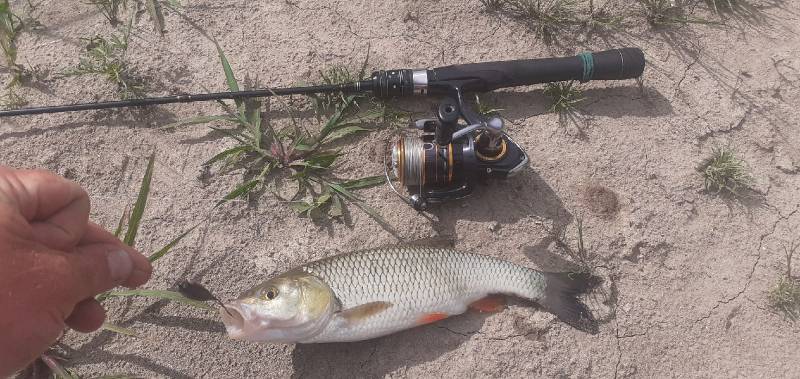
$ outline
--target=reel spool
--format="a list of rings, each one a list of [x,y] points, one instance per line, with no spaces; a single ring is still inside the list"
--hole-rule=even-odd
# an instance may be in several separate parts
[[[415,208],[419,210],[425,209],[430,203],[438,203],[463,198],[470,195],[476,183],[486,178],[498,178],[502,179],[513,176],[527,166],[528,158],[522,149],[503,132],[493,135],[487,131],[472,131],[444,145],[437,144],[432,134],[424,134],[420,136],[403,136],[393,142],[389,151],[390,161],[385,163],[387,181],[394,192]],[[393,182],[399,182],[400,186],[405,187],[410,195],[403,195],[395,187]]]

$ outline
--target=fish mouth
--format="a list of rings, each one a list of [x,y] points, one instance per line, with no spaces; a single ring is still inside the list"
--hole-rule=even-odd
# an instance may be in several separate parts
[[[219,310],[224,326],[225,324],[226,331],[230,338],[235,339],[241,339],[245,337],[244,329],[245,327],[245,320],[242,313],[238,307],[231,305],[225,305]]]

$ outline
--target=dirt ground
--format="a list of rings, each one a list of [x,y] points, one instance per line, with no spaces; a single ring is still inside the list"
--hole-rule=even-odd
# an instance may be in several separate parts
[[[591,35],[569,32],[549,47],[517,21],[483,12],[479,1],[269,1],[199,0],[185,3],[184,17],[168,13],[166,37],[154,33],[146,15],[140,20],[128,54],[137,72],[148,79],[151,96],[225,89],[225,80],[213,45],[187,19],[218,40],[235,69],[277,87],[315,79],[318,69],[335,64],[359,64],[369,44],[373,68],[416,68],[468,62],[568,55],[583,51],[632,46],[644,49],[648,63],[641,88],[635,81],[587,83],[580,121],[561,126],[539,86],[499,92],[485,98],[503,108],[509,132],[531,157],[531,168],[507,182],[481,188],[471,198],[418,214],[382,186],[359,192],[395,228],[403,242],[431,238],[452,241],[457,249],[489,254],[541,269],[562,269],[568,252],[553,237],[564,234],[569,245],[576,246],[578,219],[582,220],[584,241],[598,273],[606,279],[602,288],[586,300],[601,320],[601,333],[592,336],[572,329],[542,310],[515,302],[497,314],[468,314],[375,340],[348,344],[272,345],[228,340],[215,314],[151,299],[108,300],[110,320],[140,332],[142,339],[101,332],[83,336],[70,331],[62,341],[70,357],[68,366],[83,376],[122,373],[151,377],[720,377],[800,377],[799,327],[768,307],[767,292],[785,269],[782,246],[800,235],[800,112],[800,0],[761,1],[757,20],[732,17],[726,27],[706,25],[653,29],[644,21],[639,4],[622,5],[622,11],[631,15],[622,31]],[[241,180],[240,173],[203,175],[202,163],[231,143],[201,127],[165,131],[155,128],[185,117],[220,113],[217,104],[170,105],[138,111],[109,111],[12,118],[0,120],[0,163],[16,167],[46,168],[75,179],[87,188],[93,200],[92,218],[111,228],[135,197],[149,154],[158,154],[151,198],[139,239],[141,251],[151,252],[206,216],[210,219],[159,263],[147,288],[164,289],[184,278],[199,280],[224,298],[232,298],[262,280],[309,260],[362,248],[396,244],[399,240],[353,206],[350,224],[312,222],[269,195],[211,210],[213,203]],[[19,61],[38,70],[41,79],[21,92],[33,106],[115,98],[112,85],[93,77],[58,78],[58,73],[77,63],[83,44],[78,38],[112,31],[107,21],[90,6],[76,1],[43,1],[40,19],[45,29],[21,35]],[[764,201],[739,201],[706,193],[696,167],[715,146],[732,146],[748,162]],[[384,129],[353,141],[337,170],[344,178],[381,174],[384,143],[394,132]],[[423,99],[399,103],[425,118],[435,102]],[[595,187],[601,185],[617,195],[617,207],[596,201],[608,198]],[[699,9],[701,17],[718,18]]]

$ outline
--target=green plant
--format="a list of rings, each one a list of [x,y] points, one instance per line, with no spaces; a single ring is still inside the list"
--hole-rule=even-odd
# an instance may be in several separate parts
[[[655,27],[660,27],[693,23],[700,24],[717,24],[714,22],[691,16],[687,14],[687,6],[695,3],[688,0],[639,0],[645,12],[645,17],[650,24]]]
[[[144,7],[154,25],[154,30],[163,35],[165,33],[164,8],[174,10],[180,7],[180,2],[177,0],[135,0],[134,13],[130,17],[139,17],[141,7]],[[121,16],[123,12],[127,11],[129,4],[128,0],[87,0],[87,4],[94,5],[113,26],[121,25]]]
[[[743,0],[705,0],[706,5],[723,20],[730,17],[746,23],[757,24],[763,23],[766,19],[760,7],[755,4],[751,1]]]
[[[121,24],[120,17],[120,12],[125,10],[128,5],[128,0],[87,0],[87,4],[93,5],[99,9],[103,15],[111,24],[115,26]]]
[[[365,74],[369,57],[368,54],[360,69],[357,73],[352,72],[355,70],[343,65],[334,65],[318,72],[323,84],[328,85],[333,85],[351,83],[363,79]],[[311,104],[319,118],[325,113],[329,112],[337,106],[343,105],[347,98],[346,94],[339,92],[334,93],[316,94],[308,95],[312,101]],[[368,96],[365,94],[357,94],[357,100]]]
[[[0,107],[3,107],[5,109],[16,109],[28,104],[28,100],[17,92],[14,88],[14,86],[9,86],[6,93],[0,97]]]
[[[698,168],[704,179],[704,186],[707,191],[713,191],[717,194],[724,191],[734,195],[739,195],[741,189],[747,189],[752,185],[754,181],[744,161],[737,157],[736,153],[729,147],[717,147],[712,150],[712,154],[702,162]]]
[[[13,79],[11,85],[18,83],[22,78],[25,72],[24,68],[17,63],[17,51],[16,40],[18,33],[22,30],[25,25],[21,17],[13,12],[8,0],[3,0],[0,4],[0,48],[2,48],[6,66],[12,74]]]
[[[332,218],[344,217],[344,203],[354,204],[382,224],[386,225],[378,213],[354,194],[353,190],[374,186],[384,182],[383,175],[352,180],[343,180],[333,177],[330,172],[341,152],[334,147],[335,143],[348,136],[369,130],[364,125],[381,119],[384,109],[367,109],[359,105],[357,100],[364,95],[339,94],[329,98],[319,97],[311,99],[320,103],[317,109],[330,111],[328,117],[319,130],[311,132],[292,115],[292,109],[278,97],[285,111],[290,115],[291,125],[281,129],[276,128],[262,117],[261,101],[253,99],[235,101],[235,110],[222,102],[227,114],[216,116],[202,116],[178,122],[166,127],[221,122],[232,124],[234,128],[210,127],[235,141],[236,145],[217,154],[207,161],[206,165],[218,164],[225,168],[240,168],[244,170],[244,181],[225,196],[221,201],[227,201],[245,196],[256,191],[264,191],[271,181],[278,187],[282,187],[293,181],[298,190],[286,200],[276,193],[277,198],[288,201],[299,214],[315,218],[325,215]],[[229,90],[239,92],[239,84],[223,51],[217,46]],[[347,71],[337,70],[326,77],[329,82],[352,79]]]
[[[395,109],[383,101],[374,97],[368,93],[351,93],[336,92],[323,94],[311,94],[307,96],[319,122],[325,115],[329,115],[347,102],[350,97],[355,108],[366,108],[379,115],[378,119],[388,125],[395,125],[408,116],[407,113]],[[319,77],[322,84],[331,85],[346,84],[365,79],[370,55],[370,51],[368,46],[366,57],[359,67],[355,68],[345,65],[334,65],[319,71]]]
[[[784,246],[787,264],[787,270],[785,274],[780,277],[776,285],[770,291],[768,297],[769,304],[772,308],[785,314],[787,318],[793,321],[800,319],[800,281],[792,276],[791,265],[793,255],[800,245],[800,240],[794,240],[789,247]]]
[[[505,109],[499,108],[495,108],[491,105],[483,102],[478,94],[475,94],[475,102],[476,108],[477,113],[483,116],[498,116],[500,112]]]
[[[574,24],[578,22],[578,17],[575,0],[508,0],[501,3],[509,13],[524,23],[547,42],[553,41],[557,34],[565,27],[570,24]]]
[[[509,0],[480,0],[481,3],[485,10],[489,12],[493,12],[500,11],[506,3]]]
[[[136,238],[141,227],[141,221],[146,209],[154,171],[155,155],[151,155],[148,160],[147,168],[141,182],[139,191],[133,207],[124,210],[113,235],[122,238],[122,242],[129,246],[135,246]],[[171,300],[205,309],[212,309],[206,304],[185,298],[179,292],[169,291],[137,289],[133,290],[112,290],[96,296],[98,300],[103,300],[109,297],[142,296]],[[183,232],[161,248],[148,257],[150,262],[154,262],[166,255],[184,238],[200,225],[201,222]],[[129,332],[125,329],[111,324],[106,324],[104,328],[118,333],[129,334],[136,332]]]
[[[552,102],[548,111],[562,115],[574,112],[576,105],[584,100],[583,93],[581,89],[575,86],[573,81],[561,82],[547,83],[544,90],[544,95],[550,98]]]
[[[145,0],[145,5],[146,10],[154,24],[154,30],[163,36],[166,31],[166,27],[164,17],[164,9],[168,9],[177,12],[181,5],[179,0]]]
[[[552,231],[555,244],[567,254],[577,265],[580,272],[591,272],[595,269],[594,262],[597,257],[596,253],[592,253],[585,245],[584,236],[583,222],[582,218],[577,217],[575,227],[575,245],[574,249],[567,236],[567,228],[557,231]]]
[[[619,14],[615,14],[612,10],[613,2],[605,2],[601,7],[596,7],[593,0],[589,0],[589,10],[587,19],[584,22],[585,26],[590,30],[605,29],[616,29],[620,27],[626,16]]]
[[[116,85],[118,93],[123,99],[140,96],[145,89],[140,80],[133,74],[126,57],[131,29],[129,25],[121,35],[114,33],[108,38],[97,36],[81,39],[86,45],[86,50],[76,67],[63,73],[68,76],[87,75],[91,74],[103,76],[108,81]]]
[[[709,7],[713,9],[715,13],[734,12],[740,9],[751,7],[746,0],[705,0],[705,2]]]

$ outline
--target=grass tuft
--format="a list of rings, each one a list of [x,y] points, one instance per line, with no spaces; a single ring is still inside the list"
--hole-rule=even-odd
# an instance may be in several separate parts
[[[786,273],[780,277],[777,283],[770,291],[768,295],[768,300],[771,308],[782,313],[788,318],[793,321],[798,321],[800,318],[800,280],[792,276],[792,269],[791,265],[793,256],[795,252],[800,246],[800,240],[794,240],[789,247],[784,246],[787,268]]]
[[[126,245],[134,247],[137,236],[142,224],[142,220],[147,206],[154,170],[155,156],[154,154],[149,157],[146,169],[140,184],[140,187],[133,207],[128,207],[124,210],[116,228],[114,235],[118,237],[124,235],[122,240]],[[180,294],[170,293],[165,293],[171,291],[156,291],[134,290],[132,291],[108,291],[97,296],[97,300],[103,300],[109,297],[116,296],[147,296],[159,298],[164,298],[181,302],[191,305],[197,306],[197,304],[186,302],[181,298]],[[164,256],[184,238],[200,225],[200,222],[177,236],[163,247],[148,257],[150,262],[154,262]]]
[[[222,102],[227,114],[216,116],[202,116],[181,121],[166,127],[222,122],[233,127],[209,127],[234,141],[235,145],[215,155],[207,161],[205,165],[219,165],[223,169],[243,169],[244,180],[219,201],[218,205],[256,193],[266,191],[271,183],[273,190],[293,184],[298,190],[286,199],[274,192],[278,198],[287,202],[298,214],[316,219],[325,218],[342,219],[345,213],[345,204],[352,203],[382,224],[387,225],[377,212],[354,194],[355,190],[374,186],[384,183],[383,175],[349,180],[334,178],[330,172],[342,152],[335,147],[337,142],[348,136],[368,131],[367,125],[381,120],[387,114],[384,107],[371,107],[365,95],[341,94],[326,96],[311,96],[310,101],[319,118],[324,118],[318,128],[310,130],[293,116],[292,108],[279,97],[275,98],[289,115],[291,120],[291,126],[277,129],[262,114],[262,102],[256,99],[238,100],[233,108]],[[366,66],[366,61],[359,74],[354,76],[354,71],[340,67],[327,70],[321,73],[324,82],[331,84],[356,80],[362,77]],[[217,46],[228,88],[232,91],[239,91],[239,83],[222,49]]]
[[[120,13],[127,9],[128,4],[128,0],[87,0],[87,4],[93,5],[100,10],[103,15],[113,26],[117,26],[121,23],[120,18]]]
[[[716,194],[724,192],[734,195],[741,195],[740,191],[744,189],[748,189],[753,185],[754,180],[750,174],[745,162],[737,156],[735,152],[729,147],[718,147],[713,149],[711,156],[705,159],[698,168],[704,179],[704,186],[707,191],[712,191]]]
[[[615,4],[612,2],[607,2],[598,7],[594,5],[594,0],[589,0],[589,8],[588,17],[584,22],[585,28],[590,31],[605,30],[612,30],[619,29],[625,19],[624,15],[614,13],[612,8]]]
[[[705,3],[716,13],[732,13],[742,9],[752,7],[748,1],[742,0],[705,0]]]
[[[479,95],[475,93],[475,101],[476,109],[477,113],[485,117],[499,116],[504,109],[500,108],[496,108],[492,105],[482,101]]]
[[[489,12],[497,12],[503,9],[503,8],[506,4],[508,0],[480,0],[481,4],[486,11]]]
[[[13,79],[12,84],[18,83],[22,78],[25,72],[24,68],[17,63],[17,52],[16,39],[20,31],[23,29],[24,25],[22,18],[13,12],[8,0],[3,0],[0,4],[0,48],[2,48],[5,61],[5,65],[12,75]]]
[[[770,305],[773,309],[783,313],[788,318],[793,321],[800,319],[800,284],[797,279],[783,276],[781,276],[778,282],[770,291],[768,297]]]
[[[511,15],[524,23],[547,43],[551,42],[555,40],[559,33],[562,33],[564,28],[570,25],[578,22],[578,17],[575,0],[508,0],[501,3],[508,11]]]
[[[144,86],[138,78],[134,75],[126,57],[131,29],[130,24],[121,35],[116,33],[107,38],[98,35],[90,38],[80,38],[86,45],[86,49],[77,66],[63,74],[67,76],[92,75],[99,75],[103,77],[109,82],[115,85],[119,96],[124,99],[141,96],[144,91]]]
[[[154,30],[164,36],[166,28],[164,18],[164,10],[167,9],[175,11],[182,6],[178,0],[135,0],[133,3],[133,13],[130,17],[137,17],[146,11],[154,25]],[[128,0],[87,0],[86,3],[95,6],[109,22],[113,26],[121,25],[123,13],[127,11],[130,3]],[[140,10],[143,6],[144,10]]]
[[[15,109],[19,108],[28,104],[28,100],[23,96],[18,93],[14,88],[14,86],[9,86],[6,93],[0,96],[0,106],[4,109]]]
[[[645,11],[645,17],[649,24],[655,27],[663,27],[676,26],[688,24],[709,24],[711,25],[719,23],[696,17],[691,16],[687,10],[689,6],[694,6],[695,2],[691,0],[638,0]]]
[[[544,90],[544,95],[550,98],[552,102],[548,111],[562,115],[573,113],[576,111],[576,105],[585,99],[582,90],[574,85],[573,81],[561,82],[547,83]]]

